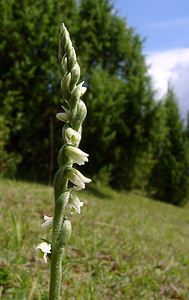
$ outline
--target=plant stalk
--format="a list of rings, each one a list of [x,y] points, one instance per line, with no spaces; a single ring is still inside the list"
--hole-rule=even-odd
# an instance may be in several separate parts
[[[61,231],[63,220],[63,207],[64,203],[62,198],[61,200],[59,197],[55,198],[55,208],[54,215],[53,230],[52,249],[51,254],[51,258],[50,283],[49,296],[49,300],[58,300],[60,299],[60,295],[62,278],[62,262],[63,258],[64,248],[61,244],[60,246]],[[66,192],[67,188],[68,180],[64,177],[63,182],[62,193]],[[55,196],[56,194],[56,181],[54,181],[54,182]]]

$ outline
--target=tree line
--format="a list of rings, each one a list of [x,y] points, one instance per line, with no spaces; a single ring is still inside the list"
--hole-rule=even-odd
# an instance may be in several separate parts
[[[143,51],[143,39],[126,21],[118,16],[110,0],[63,0],[9,1],[1,0],[0,5],[1,38],[0,53],[0,72],[1,76],[0,85],[0,173],[5,176],[45,181],[51,181],[54,173],[57,168],[56,155],[61,143],[60,138],[61,125],[55,118],[56,113],[60,111],[62,101],[60,93],[60,77],[57,60],[58,30],[63,20],[71,34],[82,71],[82,78],[86,83],[88,90],[84,99],[87,105],[88,113],[84,126],[81,149],[90,154],[90,162],[84,171],[95,180],[108,184],[115,188],[128,190],[137,189],[144,191],[158,199],[178,205],[187,201],[189,177],[189,157],[188,153],[189,133],[189,122],[185,125],[181,118],[175,95],[173,89],[169,86],[166,96],[156,102]]]

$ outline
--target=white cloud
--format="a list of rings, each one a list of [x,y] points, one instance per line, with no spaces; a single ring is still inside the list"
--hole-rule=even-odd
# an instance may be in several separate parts
[[[161,97],[165,95],[168,85],[169,80],[172,85],[177,96],[182,115],[186,117],[186,112],[189,111],[189,48],[182,48],[178,49],[170,50],[158,52],[148,53],[146,60],[148,65],[150,66],[149,73],[152,77],[153,86],[157,92],[157,97],[161,98]]]

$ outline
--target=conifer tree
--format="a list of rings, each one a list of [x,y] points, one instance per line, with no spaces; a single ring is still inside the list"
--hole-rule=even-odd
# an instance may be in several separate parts
[[[58,75],[56,58],[57,44],[57,25],[64,20],[72,33],[73,45],[77,48],[78,62],[82,67],[84,79],[87,85],[88,115],[85,124],[88,129],[82,147],[88,153],[95,153],[95,166],[90,163],[86,170],[88,175],[100,174],[107,175],[106,181],[116,187],[127,188],[145,188],[153,163],[153,154],[159,142],[159,109],[153,99],[153,93],[148,75],[144,56],[142,52],[143,41],[133,28],[128,25],[127,21],[117,16],[110,0],[80,0],[56,1],[48,0],[31,2],[11,0],[11,2],[1,1],[0,6],[1,28],[0,37],[3,42],[0,49],[0,58],[2,62],[0,69],[2,76],[0,95],[1,102],[0,113],[5,115],[9,129],[9,139],[6,143],[6,150],[11,153],[13,151],[22,156],[22,163],[19,167],[20,173],[25,172],[22,176],[31,176],[35,179],[47,180],[52,177],[53,169],[56,169],[56,154],[54,150],[60,147],[60,133],[54,118],[55,113],[54,108],[60,100],[59,83],[60,79]],[[27,175],[25,171],[27,166]]]
[[[97,174],[102,173],[107,169],[109,180],[114,187],[132,188],[142,181],[138,171],[149,174],[151,166],[151,161],[148,170],[145,163],[146,151],[151,153],[146,156],[151,156],[152,132],[155,125],[156,104],[153,99],[153,95],[150,80],[147,74],[147,68],[144,57],[142,53],[142,41],[139,35],[135,32],[133,28],[128,26],[126,22],[115,14],[109,1],[105,0],[101,1],[82,0],[79,7],[80,21],[80,25],[76,39],[86,44],[86,52],[82,55],[81,53],[82,64],[88,68],[88,93],[90,100],[88,106],[89,115],[86,121],[87,128],[90,128],[87,135],[95,137],[91,141],[84,146],[85,151],[96,153],[96,162],[95,166],[87,166],[89,172],[94,174],[94,167]],[[146,175],[144,181],[148,181]],[[98,108],[101,102],[101,109]],[[101,135],[97,134],[100,130]],[[89,141],[89,137],[85,140]],[[92,149],[97,149],[93,152]]]
[[[42,1],[38,0],[34,1],[3,1],[0,2],[0,22],[1,26],[0,39],[2,41],[0,49],[0,57],[1,63],[0,68],[1,80],[0,99],[1,103],[0,110],[0,114],[4,115],[10,132],[6,150],[11,153],[13,151],[22,156],[22,164],[19,169],[24,172],[24,177],[29,175],[38,176],[36,179],[48,179],[50,155],[50,136],[52,127],[56,127],[56,123],[53,117],[55,115],[54,104],[58,103],[60,98],[59,85],[59,78],[57,70],[57,62],[56,58],[57,48],[57,39],[58,25],[64,20],[74,33],[76,24],[72,21],[77,13],[77,9],[76,0],[56,1],[48,0]],[[54,145],[51,150],[59,148]],[[56,158],[56,152],[52,155]]]
[[[188,172],[189,168],[189,163],[187,155],[187,142],[183,123],[181,119],[179,110],[175,95],[173,89],[169,86],[165,99],[164,104],[166,115],[166,125],[167,131],[166,136],[164,140],[163,146],[159,155],[156,160],[151,176],[150,184],[154,189],[154,193],[155,197],[163,201],[171,203],[176,205],[180,205],[186,201],[188,196],[189,176]]]

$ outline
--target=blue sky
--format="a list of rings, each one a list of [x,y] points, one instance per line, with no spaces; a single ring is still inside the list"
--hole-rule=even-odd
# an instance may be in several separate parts
[[[115,6],[118,11],[119,15],[126,17],[130,25],[136,28],[136,29],[142,36],[147,38],[145,45],[145,50],[150,51],[155,51],[159,50],[170,49],[174,47],[189,47],[189,0],[148,0],[114,0]]]
[[[169,82],[170,80],[176,92],[182,115],[185,116],[188,109],[189,111],[189,29],[189,0],[130,0],[113,0],[115,7],[119,15],[126,18],[129,25],[135,28],[138,33],[140,33],[143,38],[146,38],[143,51],[146,56],[147,63],[151,66],[149,72],[153,79],[154,88],[157,90],[157,98],[163,96],[166,92],[168,80]]]

